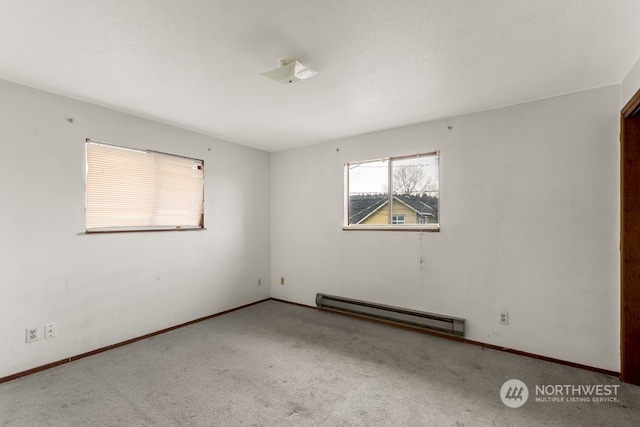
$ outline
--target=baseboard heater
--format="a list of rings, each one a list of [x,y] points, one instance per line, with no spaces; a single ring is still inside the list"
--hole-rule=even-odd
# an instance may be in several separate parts
[[[464,325],[465,319],[424,312],[358,300],[318,293],[316,296],[316,305],[320,308],[334,311],[354,314],[365,317],[376,319],[380,319],[394,323],[432,331],[458,337],[464,337]]]

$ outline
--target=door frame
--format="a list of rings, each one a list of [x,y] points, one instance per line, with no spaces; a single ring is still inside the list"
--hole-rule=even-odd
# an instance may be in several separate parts
[[[640,385],[640,89],[621,110],[620,135],[620,186],[620,293],[620,377],[622,381]]]

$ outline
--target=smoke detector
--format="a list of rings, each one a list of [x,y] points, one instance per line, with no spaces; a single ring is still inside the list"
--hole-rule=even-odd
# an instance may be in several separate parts
[[[261,75],[272,79],[278,82],[286,84],[294,83],[300,80],[308,79],[318,73],[310,69],[295,59],[282,58],[278,62],[279,67],[269,71],[261,74]]]

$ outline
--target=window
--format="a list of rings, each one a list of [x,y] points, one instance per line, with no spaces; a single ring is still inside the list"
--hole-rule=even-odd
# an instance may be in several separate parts
[[[393,215],[392,218],[392,224],[396,225],[400,225],[405,224],[405,216],[403,215]]]
[[[354,162],[345,164],[345,229],[405,230],[428,231],[439,231],[439,152],[433,152],[400,157],[392,157],[374,160]]]
[[[86,190],[86,232],[200,229],[204,228],[204,161],[158,152],[124,148],[87,139],[86,149],[87,163]]]

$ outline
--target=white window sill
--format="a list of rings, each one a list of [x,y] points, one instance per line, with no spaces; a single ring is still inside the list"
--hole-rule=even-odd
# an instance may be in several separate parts
[[[419,225],[349,225],[343,226],[343,231],[399,231],[422,232],[439,232],[440,228],[439,224],[423,224]]]
[[[203,227],[193,226],[175,226],[171,227],[165,226],[159,226],[157,227],[115,227],[93,228],[85,230],[85,234],[113,233],[134,232],[146,232],[169,231],[180,231],[203,230],[207,229]]]

